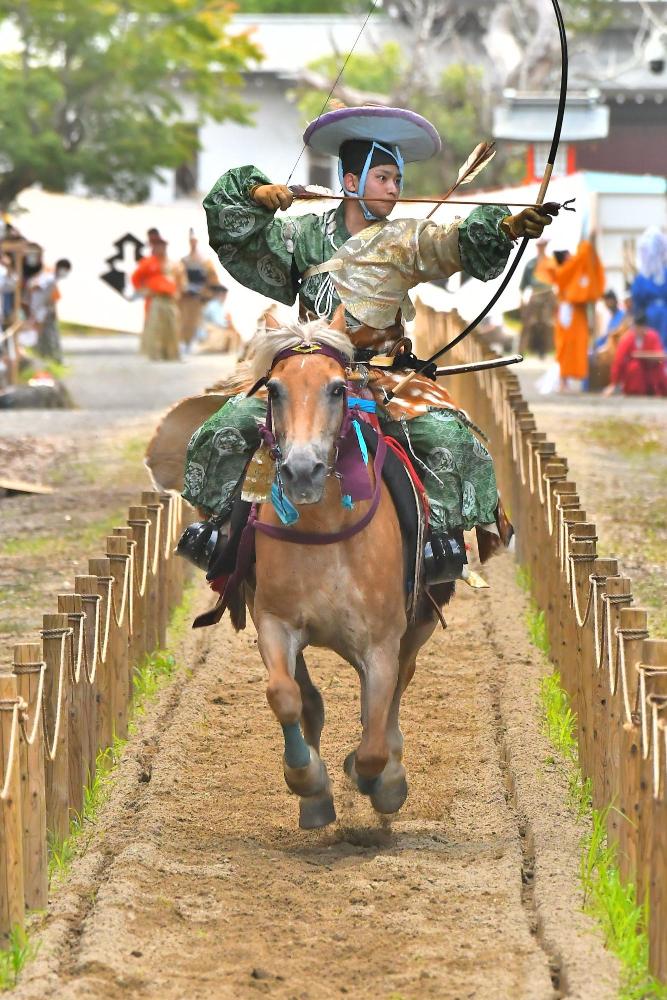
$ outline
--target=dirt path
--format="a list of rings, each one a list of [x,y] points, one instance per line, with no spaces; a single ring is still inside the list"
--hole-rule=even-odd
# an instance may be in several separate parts
[[[577,830],[565,806],[564,779],[545,764],[551,753],[536,728],[536,686],[545,666],[526,641],[521,616],[523,597],[515,588],[510,556],[493,567],[493,592],[462,592],[449,612],[450,628],[430,643],[405,702],[406,763],[411,789],[406,807],[392,824],[383,825],[341,774],[342,759],[357,738],[358,686],[352,670],[328,653],[312,650],[309,659],[324,694],[328,713],[322,748],[334,777],[339,823],[325,831],[310,834],[297,829],[297,802],[287,792],[281,776],[281,733],[264,700],[264,675],[252,633],[235,636],[228,625],[188,636],[178,654],[193,670],[191,680],[181,675],[127,747],[114,793],[100,816],[97,832],[43,921],[43,947],[16,994],[17,998],[152,998],[166,1000],[267,996],[287,1000],[324,1000],[341,995],[388,1000],[509,1000],[552,1000],[560,995],[591,1000],[615,996],[616,968],[580,910]],[[507,619],[508,598],[518,615]]]
[[[538,685],[548,666],[527,640],[523,619],[526,600],[515,584],[513,560],[507,555],[490,566],[490,592],[462,591],[448,612],[449,631],[436,635],[422,656],[402,714],[411,796],[395,822],[383,825],[342,776],[341,761],[358,737],[358,685],[353,671],[330,654],[312,650],[309,662],[325,696],[328,715],[322,745],[334,781],[339,823],[317,834],[297,830],[297,801],[288,794],[281,775],[281,733],[264,700],[264,673],[251,630],[236,637],[227,624],[171,644],[183,668],[153,706],[126,747],[109,800],[90,830],[69,877],[55,892],[47,913],[34,918],[34,938],[42,943],[14,995],[21,1000],[136,997],[140,1000],[224,1000],[264,995],[281,1000],[325,1000],[346,995],[358,1000],[555,1000],[560,996],[590,1000],[616,997],[618,970],[582,909],[578,878],[581,831],[568,810],[566,781],[539,730]],[[81,559],[97,552],[115,513],[144,483],[140,448],[163,406],[217,378],[217,360],[150,366],[115,341],[79,345],[72,376],[81,411],[8,415],[3,427],[16,460],[58,487],[55,497],[4,500],[0,506],[0,529],[13,540],[4,552],[5,587],[0,612],[7,640],[27,639],[39,613],[67,588]],[[203,587],[197,601],[204,608],[211,596]]]

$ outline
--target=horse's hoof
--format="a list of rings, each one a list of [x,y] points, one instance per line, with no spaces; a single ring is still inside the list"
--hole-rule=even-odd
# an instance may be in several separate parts
[[[308,830],[322,828],[336,821],[336,815],[333,797],[329,794],[300,798],[299,811],[299,828]]]
[[[371,803],[373,807],[378,813],[387,814],[398,812],[406,800],[408,793],[408,784],[404,775],[390,783],[385,783],[379,780],[375,789],[371,794]]]
[[[361,794],[367,796],[372,795],[376,788],[380,779],[379,776],[371,777],[365,777],[358,774],[355,763],[355,751],[351,751],[346,757],[344,761],[343,768],[345,773],[353,782]]]
[[[290,768],[283,760],[285,781],[292,792],[300,796],[319,796],[328,789],[328,777],[325,762],[310,748],[310,763],[305,768]]]

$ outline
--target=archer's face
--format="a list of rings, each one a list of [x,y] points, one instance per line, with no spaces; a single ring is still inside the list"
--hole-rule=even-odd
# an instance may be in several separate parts
[[[381,165],[370,169],[367,175],[363,198],[364,202],[376,218],[385,218],[390,214],[393,208],[393,204],[398,198],[400,194],[401,175],[397,166],[393,165]],[[359,177],[349,172],[344,178],[345,187],[348,191],[355,192],[359,190]]]

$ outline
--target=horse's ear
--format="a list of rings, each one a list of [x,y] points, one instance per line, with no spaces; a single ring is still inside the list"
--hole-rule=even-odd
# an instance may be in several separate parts
[[[265,328],[270,329],[276,330],[281,328],[280,322],[274,317],[270,311],[268,311],[264,314]]]
[[[347,331],[345,316],[345,307],[342,303],[336,310],[332,319],[329,325],[330,329],[336,330],[341,333],[346,333]]]

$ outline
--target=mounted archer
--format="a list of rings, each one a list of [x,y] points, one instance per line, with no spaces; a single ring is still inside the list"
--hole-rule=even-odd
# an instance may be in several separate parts
[[[450,276],[461,269],[484,282],[501,275],[516,237],[539,237],[551,218],[530,207],[513,216],[504,205],[481,205],[462,221],[442,226],[428,220],[387,219],[402,189],[404,163],[425,160],[438,153],[442,145],[436,129],[425,118],[404,109],[365,107],[339,109],[321,116],[305,131],[304,140],[314,150],[339,156],[339,177],[344,197],[339,206],[321,215],[276,216],[276,210],[289,208],[295,195],[287,186],[274,184],[254,166],[235,168],[222,175],[204,201],[211,244],[224,267],[242,284],[287,305],[299,299],[302,318],[331,319],[342,304],[357,360],[368,365],[363,375],[380,406],[381,427],[411,451],[429,498],[432,555],[429,583],[459,577],[464,567],[462,531],[477,528],[482,560],[510,538],[511,529],[500,507],[493,464],[485,447],[472,433],[468,421],[442,387],[422,373],[411,382],[409,391],[383,406],[407,368],[417,365],[404,338],[403,319],[413,315],[408,290],[421,282]],[[259,445],[258,425],[265,417],[265,398],[238,393],[194,433],[188,449],[183,496],[206,515],[227,522],[249,457]]]

